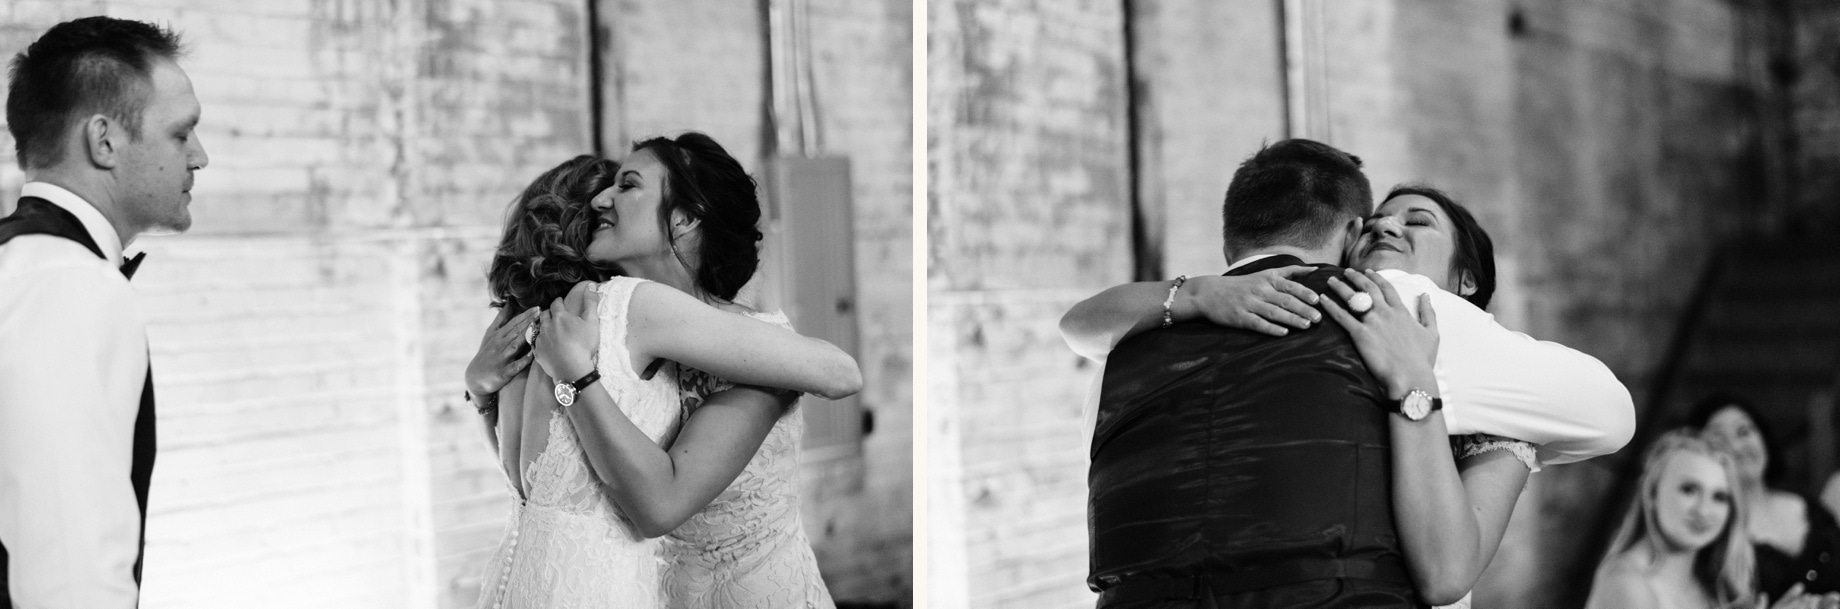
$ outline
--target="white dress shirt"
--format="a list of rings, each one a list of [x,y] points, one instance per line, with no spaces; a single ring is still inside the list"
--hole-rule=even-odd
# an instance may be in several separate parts
[[[1437,287],[1429,278],[1396,270],[1383,270],[1379,273],[1391,282],[1409,310],[1415,314],[1419,294],[1431,293],[1440,339],[1434,370],[1450,435],[1485,433],[1533,443],[1540,464],[1569,463],[1615,452],[1631,439],[1635,425],[1633,403],[1629,392],[1603,363],[1591,356],[1554,342],[1540,341],[1495,323],[1493,316],[1460,297]],[[1085,444],[1091,444],[1104,372],[1101,365],[1083,409]],[[1234,263],[1231,270],[1265,256],[1253,256]],[[1323,323],[1336,323],[1325,316]]]
[[[46,182],[25,183],[20,196],[43,198],[76,216],[107,259],[101,259],[79,243],[49,235],[21,235],[0,248],[0,539],[9,554],[8,577],[12,600],[17,608],[134,608],[139,592],[131,572],[139,551],[141,518],[130,476],[135,424],[148,363],[144,321],[133,290],[119,271],[123,246],[116,232],[99,211],[72,192]]]

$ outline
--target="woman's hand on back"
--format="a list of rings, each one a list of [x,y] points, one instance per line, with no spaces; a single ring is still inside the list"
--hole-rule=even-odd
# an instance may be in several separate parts
[[[1288,335],[1289,328],[1306,329],[1313,323],[1321,322],[1321,314],[1313,307],[1319,296],[1293,279],[1317,270],[1310,266],[1289,266],[1244,275],[1228,276],[1200,276],[1189,278],[1177,292],[1176,300],[1170,305],[1173,320],[1205,319],[1215,324],[1278,336]]]
[[[509,309],[502,308],[482,337],[479,349],[467,367],[465,373],[466,389],[474,395],[488,395],[498,392],[509,380],[528,367],[532,360],[532,353],[524,350],[524,331],[541,310],[533,307],[508,318]]]
[[[1331,278],[1328,285],[1345,301],[1362,291],[1374,298],[1373,308],[1358,317],[1330,297],[1321,300],[1329,315],[1349,332],[1369,369],[1397,397],[1412,389],[1435,389],[1435,378],[1432,373],[1439,341],[1436,317],[1428,294],[1420,295],[1417,319],[1409,312],[1388,280],[1371,271],[1362,272],[1349,269],[1344,272],[1345,278]]]
[[[539,317],[539,331],[534,347],[536,359],[543,369],[560,382],[573,382],[594,370],[596,349],[599,343],[600,333],[598,313],[600,294],[593,289],[595,282],[580,282],[565,297],[556,299]]]

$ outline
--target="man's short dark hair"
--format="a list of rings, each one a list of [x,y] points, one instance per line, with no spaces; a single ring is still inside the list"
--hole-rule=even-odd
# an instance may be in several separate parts
[[[1240,250],[1278,245],[1313,248],[1321,246],[1348,221],[1368,214],[1372,205],[1372,193],[1369,181],[1362,172],[1360,158],[1328,145],[1307,139],[1287,139],[1266,146],[1242,163],[1235,173],[1227,191],[1223,208],[1223,236],[1230,250]]]
[[[177,35],[162,27],[138,21],[96,16],[68,21],[54,26],[12,60],[5,120],[15,140],[19,166],[29,169],[54,165],[63,156],[63,133],[74,122],[99,113],[120,122],[134,139],[139,137],[141,117],[152,97],[152,67],[155,59],[176,60],[183,54],[183,46]]]

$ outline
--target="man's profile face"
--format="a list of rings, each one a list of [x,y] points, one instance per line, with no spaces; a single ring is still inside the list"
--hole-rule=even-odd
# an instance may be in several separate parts
[[[159,229],[182,232],[191,226],[189,207],[194,171],[208,164],[208,157],[194,131],[202,110],[188,76],[171,60],[155,60],[151,70],[152,93],[141,118],[140,138],[129,138],[121,150],[121,164],[116,168],[122,211],[145,229]]]

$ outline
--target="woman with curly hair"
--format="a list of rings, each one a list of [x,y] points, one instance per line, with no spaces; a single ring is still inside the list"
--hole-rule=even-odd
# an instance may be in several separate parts
[[[493,294],[510,306],[544,306],[533,324],[514,317],[489,329],[467,384],[494,397],[474,397],[481,409],[498,408],[497,443],[515,501],[505,537],[489,562],[480,607],[661,607],[678,602],[661,591],[666,563],[660,538],[706,508],[752,463],[763,442],[781,431],[799,391],[839,398],[859,391],[862,379],[853,359],[828,343],[800,336],[732,302],[757,265],[759,207],[751,179],[715,142],[697,133],[642,143],[608,183],[593,161],[575,160],[538,178],[543,190],[573,204],[551,209],[542,195],[520,197],[499,253],[515,260],[494,267]],[[830,606],[796,517],[796,495],[791,495],[794,538],[747,539],[725,552],[775,556],[768,570],[777,587],[796,589],[803,606]],[[696,376],[690,368],[730,381],[703,384],[715,392],[687,401],[680,392],[680,378]],[[536,366],[516,350],[518,341],[530,341]],[[627,276],[602,277],[617,265]]]

